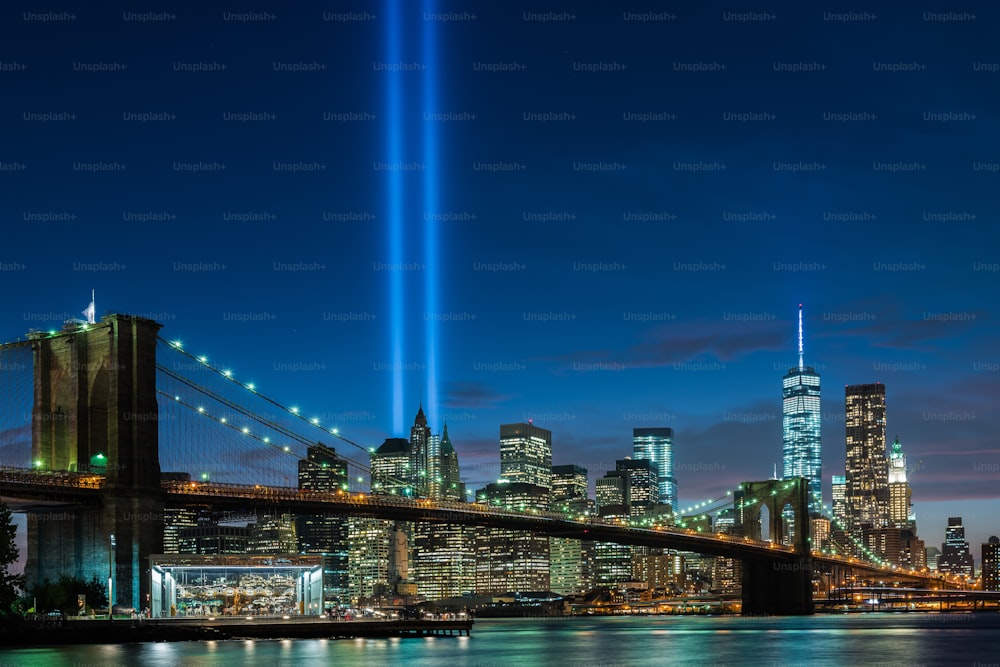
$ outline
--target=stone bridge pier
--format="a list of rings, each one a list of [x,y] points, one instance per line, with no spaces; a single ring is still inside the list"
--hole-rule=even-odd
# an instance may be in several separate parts
[[[808,512],[808,480],[803,478],[742,483],[735,497],[739,525],[744,536],[761,541],[765,526],[771,541],[777,544],[791,543],[796,551],[792,556],[783,551],[775,554],[775,558],[748,558],[743,560],[742,593],[742,614],[747,615],[805,615],[814,613],[812,590],[813,563],[811,554],[810,519]]]
[[[28,585],[65,575],[106,582],[113,574],[114,582],[112,604],[142,609],[147,601],[149,578],[146,574],[148,555],[162,553],[164,494],[161,486],[158,447],[158,408],[156,394],[156,347],[159,324],[146,318],[113,313],[95,324],[69,324],[57,333],[30,333],[34,368],[34,401],[32,413],[32,467],[45,471],[92,472],[106,476],[97,506],[39,507],[29,511],[25,575]]]

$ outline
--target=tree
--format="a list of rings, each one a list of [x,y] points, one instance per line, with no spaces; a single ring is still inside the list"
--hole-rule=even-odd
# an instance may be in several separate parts
[[[106,588],[104,584],[95,577],[89,581],[63,574],[55,582],[45,579],[42,583],[32,587],[28,592],[28,596],[36,602],[36,612],[58,610],[68,615],[82,614],[85,610],[78,608],[78,595],[85,595],[88,608],[102,607],[107,604]]]
[[[15,613],[17,604],[20,598],[20,593],[23,588],[23,576],[9,573],[9,566],[19,559],[19,553],[15,543],[16,527],[12,521],[12,514],[6,504],[0,501],[0,617],[8,616]]]

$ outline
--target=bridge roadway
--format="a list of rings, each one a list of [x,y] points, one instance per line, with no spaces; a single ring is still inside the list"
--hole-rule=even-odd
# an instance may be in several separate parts
[[[168,506],[197,505],[268,512],[278,509],[291,514],[308,515],[330,514],[360,516],[392,520],[457,524],[531,531],[551,536],[689,551],[706,555],[790,563],[800,556],[790,547],[738,536],[664,527],[640,528],[618,521],[591,517],[577,521],[559,513],[532,510],[523,512],[471,503],[409,499],[391,495],[301,490],[297,488],[187,481],[162,481]],[[16,510],[52,503],[96,504],[105,478],[96,474],[40,471],[13,467],[0,467],[0,496]],[[928,573],[879,566],[848,557],[828,555],[815,551],[812,555],[813,564],[845,567],[897,579],[950,584],[945,578]]]

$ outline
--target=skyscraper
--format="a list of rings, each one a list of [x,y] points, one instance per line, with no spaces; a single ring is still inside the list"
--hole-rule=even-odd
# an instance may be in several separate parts
[[[982,544],[982,559],[981,563],[982,573],[982,590],[991,591],[1000,591],[1000,538],[992,536],[988,539],[988,543]]]
[[[439,454],[439,441],[432,442],[432,435],[421,405],[418,410],[410,434],[410,469],[416,497],[427,498],[433,489],[431,481],[439,476],[440,457],[433,454]]]
[[[475,576],[474,527],[450,524],[414,523],[412,527],[412,574],[419,594],[431,600],[455,597],[471,592],[474,588]],[[445,423],[442,435],[431,435],[428,462],[428,480],[429,498],[436,500],[465,501],[465,486],[460,480],[459,462]]]
[[[511,592],[549,591],[550,584],[549,537],[527,531],[502,528],[480,528],[475,530],[475,591],[480,594],[495,594]],[[549,488],[525,482],[496,482],[476,491],[476,502],[490,506],[529,511],[533,509],[546,510],[549,506]]]
[[[907,481],[906,458],[897,436],[892,446],[889,456],[888,483],[889,493],[889,522],[892,527],[914,531],[915,527],[911,514],[911,489]]]
[[[888,462],[886,456],[886,395],[885,384],[848,385],[845,389],[846,471],[846,487],[845,502],[847,511],[849,531],[858,542],[862,541],[864,529],[882,529],[888,524]]]
[[[653,515],[658,506],[659,489],[656,463],[648,459],[626,459],[616,461],[616,468],[596,480],[597,512],[602,519],[617,519],[626,520],[630,517]],[[595,583],[606,585],[631,581],[633,577],[633,555],[642,556],[660,554],[661,550],[644,547],[624,545],[608,542],[596,542],[595,547],[594,575]]]
[[[820,376],[812,367],[804,366],[802,307],[800,303],[798,323],[798,366],[789,370],[782,380],[783,400],[783,478],[804,477],[809,479],[809,510],[811,515],[819,515],[822,511],[821,409],[820,404]]]
[[[846,502],[846,477],[835,475],[831,477],[832,513],[834,521],[834,529],[842,529],[846,527],[848,522]]]
[[[440,441],[440,498],[445,500],[460,501],[466,501],[465,484],[461,482],[458,456],[449,437],[447,425],[445,422]]]
[[[475,568],[476,564],[475,541],[479,528],[454,524],[414,523],[412,531],[413,577],[419,595],[429,600],[437,600],[456,597],[472,592],[475,587]]]
[[[946,538],[942,548],[942,553],[938,561],[938,572],[966,577],[972,577],[974,570],[974,559],[970,552],[968,543],[965,539],[965,532],[961,517],[949,517],[946,532]]]
[[[849,550],[848,529],[849,521],[846,500],[846,476],[834,475],[831,478],[831,494],[832,506],[829,538],[826,545],[820,544],[821,548],[831,549],[837,553],[845,553],[845,549]]]
[[[334,448],[318,443],[307,447],[307,457],[298,461],[298,485],[300,489],[327,492],[335,491],[345,487],[348,476],[346,460],[338,456]]]
[[[628,458],[616,461],[616,470],[622,473],[626,481],[626,501],[629,516],[641,516],[651,512],[658,503],[658,473],[656,464],[648,459],[635,459]]]
[[[676,512],[678,508],[677,493],[677,482],[674,472],[672,444],[673,433],[671,428],[633,428],[633,458],[650,460],[657,465],[658,504],[670,504],[672,510]]]
[[[207,519],[212,515],[210,506],[194,507],[169,507],[164,508],[163,550],[164,554],[181,553],[180,544],[180,532],[186,529],[198,527],[203,517]]]
[[[583,593],[591,588],[593,578],[592,574],[594,542],[568,538],[550,537],[550,587],[552,591],[562,595],[573,595]],[[552,466],[551,510],[567,512],[572,517],[593,511],[593,501],[588,498],[588,471],[583,467],[575,465]]]
[[[292,554],[297,552],[298,543],[294,521],[290,514],[280,514],[282,515],[266,516],[260,517],[251,529],[246,553],[273,554]]]
[[[411,469],[411,449],[410,442],[404,438],[387,438],[378,449],[370,453],[371,488],[373,493],[382,493],[412,497],[414,493]]]
[[[632,577],[632,547],[611,542],[595,542],[594,583],[600,585],[609,585],[630,581]],[[595,485],[597,510],[600,517],[605,520],[626,519],[630,514],[628,502],[628,476],[626,472],[618,469],[609,472],[596,480]]]
[[[528,423],[506,424],[500,426],[500,452],[501,478],[512,483],[528,483],[551,490],[552,466],[552,442],[551,431],[535,426],[530,420]]]
[[[348,591],[351,602],[357,604],[388,592],[389,584],[389,566],[391,521],[353,516],[348,519],[349,570]]]
[[[387,520],[362,517],[350,517],[347,522],[348,542],[348,597],[353,604],[391,592],[389,562],[392,547],[390,543],[399,527]],[[411,497],[415,495],[413,456],[410,441],[404,438],[387,438],[379,448],[370,452],[371,489],[373,493],[396,495]],[[400,564],[397,556],[395,564]]]
[[[332,516],[300,515],[295,518],[299,553],[318,553],[323,555],[323,578],[324,600],[332,604],[344,600],[348,593],[348,528],[346,516]],[[334,492],[346,486],[348,477],[347,462],[336,454],[334,448],[318,443],[307,448],[307,458],[298,462],[298,487],[307,491]]]
[[[582,501],[586,504],[588,489],[588,472],[586,468],[572,464],[552,466],[552,486],[550,490],[553,508],[558,509],[569,503]]]

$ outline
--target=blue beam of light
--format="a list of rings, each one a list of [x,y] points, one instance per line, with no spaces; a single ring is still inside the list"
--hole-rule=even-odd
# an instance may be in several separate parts
[[[388,271],[390,284],[390,338],[392,365],[392,402],[393,434],[403,434],[403,417],[404,401],[403,386],[404,290],[402,271],[397,269]],[[386,73],[386,116],[388,143],[388,164],[398,164],[402,162],[403,129],[402,104],[402,76],[399,71],[391,70]],[[403,261],[404,229],[404,209],[402,172],[397,169],[389,169],[388,175],[389,214],[388,229],[390,264],[394,267],[400,267]],[[401,11],[397,0],[386,0],[386,63],[397,63],[401,61]]]
[[[437,216],[439,204],[438,149],[437,122],[429,114],[437,113],[437,61],[435,21],[423,21],[422,54],[424,67],[422,76],[423,98],[423,148],[424,160],[423,187],[424,211],[430,215],[424,215],[425,278],[424,284],[425,328],[425,351],[427,372],[426,399],[428,423],[434,428],[440,429],[437,384],[437,368],[439,324],[439,233]],[[424,0],[423,7],[424,16],[435,11],[435,0]]]

